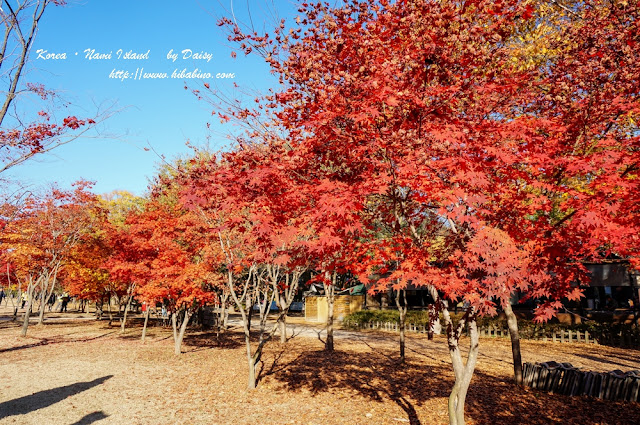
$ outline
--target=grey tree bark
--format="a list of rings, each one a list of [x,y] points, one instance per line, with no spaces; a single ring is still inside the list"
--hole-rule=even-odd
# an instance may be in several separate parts
[[[289,272],[283,271],[281,266],[270,265],[266,265],[268,277],[270,281],[275,295],[275,299],[279,312],[284,312],[284,314],[279,314],[278,322],[280,331],[280,343],[286,343],[287,339],[286,320],[289,309],[298,290],[300,277],[306,269],[302,267],[297,267],[293,270]]]
[[[405,362],[405,339],[406,317],[408,308],[407,305],[406,294],[406,290],[400,289],[396,291],[395,298],[395,302],[399,312],[399,327],[400,335],[399,340],[400,358],[400,362],[403,363]]]
[[[177,317],[179,313],[178,311],[172,312],[172,323],[174,342],[174,352],[177,356],[181,354],[181,347],[185,332],[189,321],[192,315],[192,311],[185,309],[183,318],[178,333],[177,326]]]
[[[133,294],[136,286],[135,282],[129,286],[127,293],[127,302],[126,302],[123,316],[121,326],[121,334],[125,333],[126,324],[127,320],[127,316],[130,309],[133,298]]]
[[[29,278],[30,279],[27,290],[27,300],[25,308],[25,311],[23,319],[23,323],[21,333],[21,337],[26,337],[28,329],[30,316],[32,308],[33,302],[34,291],[37,284],[33,282],[31,275]]]
[[[521,386],[523,383],[522,360],[521,353],[519,332],[517,318],[513,310],[509,300],[502,303],[503,310],[506,316],[508,328],[510,334],[512,353],[514,376],[514,380],[516,384]]]
[[[334,315],[335,293],[335,289],[337,281],[337,272],[325,272],[325,278],[332,283],[323,282],[324,289],[327,302],[327,308],[328,312],[326,324],[326,333],[325,350],[330,352],[334,350]]]
[[[447,342],[455,378],[455,382],[450,394],[448,404],[449,421],[450,425],[465,425],[465,419],[464,410],[468,390],[475,368],[477,362],[479,347],[479,335],[477,330],[476,313],[474,307],[467,307],[465,313],[457,323],[453,323],[452,319],[447,308],[448,306],[447,302],[441,299],[436,289],[432,286],[427,286],[429,291],[436,304],[440,308],[447,331]],[[466,324],[469,335],[469,349],[466,361],[464,361],[459,345],[460,338]]]
[[[141,337],[141,341],[144,342],[146,337],[146,333],[148,322],[150,311],[150,310],[149,306],[146,307],[144,318],[144,323]]]
[[[46,278],[42,280],[42,284],[40,308],[38,324],[40,325],[44,324],[44,318],[45,308],[47,304],[48,300],[53,293],[56,284],[57,276],[60,266],[60,262],[58,261],[50,272],[48,272]]]

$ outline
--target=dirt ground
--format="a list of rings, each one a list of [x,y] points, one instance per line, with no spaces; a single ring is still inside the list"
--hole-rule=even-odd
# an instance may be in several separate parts
[[[274,341],[268,344],[258,390],[246,390],[247,369],[244,344],[240,334],[232,331],[217,339],[214,333],[189,331],[180,357],[173,354],[173,341],[168,328],[150,327],[145,344],[140,341],[141,327],[132,327],[122,336],[119,327],[89,320],[73,320],[73,315],[67,315],[42,326],[31,326],[27,338],[20,338],[18,324],[0,320],[0,424],[193,424],[447,424],[447,397],[453,382],[445,340],[441,337],[431,341],[420,335],[410,335],[407,342],[407,363],[399,366],[395,334],[337,332],[336,352],[327,355],[320,340],[302,332],[284,344]],[[481,339],[480,357],[467,401],[466,411],[469,424],[640,424],[640,403],[612,402],[580,397],[570,397],[517,388],[510,383],[510,347],[508,339]],[[640,352],[599,346],[524,341],[523,361],[562,361],[589,370],[603,371],[640,369]]]

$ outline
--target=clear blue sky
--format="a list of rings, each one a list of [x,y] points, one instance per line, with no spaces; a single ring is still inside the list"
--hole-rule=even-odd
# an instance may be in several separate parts
[[[38,82],[57,91],[72,104],[68,109],[56,111],[58,120],[67,115],[90,117],[96,113],[97,106],[116,102],[122,110],[99,127],[103,137],[78,140],[55,151],[53,155],[13,168],[12,177],[37,186],[50,182],[57,182],[64,187],[81,178],[96,181],[95,192],[104,193],[114,190],[127,190],[142,196],[160,160],[154,151],[169,158],[191,151],[184,145],[188,138],[195,145],[203,145],[209,136],[209,145],[216,150],[229,143],[222,135],[235,130],[229,125],[223,126],[211,115],[212,107],[184,89],[185,79],[117,79],[108,77],[113,70],[128,71],[132,77],[138,68],[144,68],[144,73],[167,73],[170,78],[174,70],[200,71],[214,74],[209,83],[222,89],[233,89],[233,82],[243,89],[264,91],[276,84],[267,67],[257,56],[231,58],[232,45],[227,41],[225,33],[216,25],[217,17],[229,16],[232,5],[238,21],[249,22],[249,12],[256,28],[272,28],[274,6],[279,17],[290,18],[297,14],[295,3],[281,0],[191,0],[177,1],[86,0],[61,7],[50,7],[43,19],[31,56],[30,70],[23,82]],[[149,59],[135,60],[117,59],[118,49],[138,53],[149,53]],[[53,53],[66,53],[67,60],[37,59],[38,48]],[[86,59],[86,49],[95,49],[96,53],[111,54],[111,59]],[[189,49],[194,53],[210,55],[210,59],[183,58],[183,49]],[[215,79],[217,73],[235,73],[234,79]],[[202,88],[203,80],[193,79],[188,83],[191,88]],[[179,55],[175,62],[166,58],[170,50]],[[154,148],[150,152],[143,149],[150,145]],[[207,121],[213,130],[206,130]]]

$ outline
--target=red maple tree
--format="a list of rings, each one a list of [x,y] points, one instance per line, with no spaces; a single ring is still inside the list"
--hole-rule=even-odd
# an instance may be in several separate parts
[[[307,194],[314,223],[332,223],[317,233],[320,246],[338,246],[350,252],[364,228],[372,235],[381,223],[391,228],[379,249],[371,243],[363,253],[380,258],[377,268],[396,264],[389,278],[380,280],[401,287],[409,282],[428,286],[434,299],[443,304],[463,300],[468,306],[462,320],[453,324],[444,308],[456,381],[450,400],[450,423],[464,423],[464,400],[476,360],[478,343],[475,321],[478,314],[493,314],[498,306],[506,306],[515,290],[547,299],[535,312],[541,321],[553,314],[563,298],[576,299],[581,295],[574,282],[585,275],[579,261],[611,252],[637,255],[636,178],[638,137],[634,117],[638,114],[637,89],[637,5],[621,4],[605,14],[599,0],[577,8],[560,29],[556,56],[540,66],[518,66],[514,61],[519,24],[536,19],[533,2],[381,2],[353,1],[336,10],[322,4],[302,4],[299,26],[286,31],[284,22],[272,35],[245,34],[230,21],[221,21],[234,29],[231,37],[244,50],[261,52],[284,86],[253,110],[228,110],[223,116],[246,121],[260,115],[276,118],[268,123],[280,129],[279,139],[252,132],[250,136],[285,141],[292,150],[279,168],[298,176],[296,188]],[[457,343],[465,325],[471,334],[470,355],[464,364]],[[317,249],[320,262],[332,259],[323,249]],[[367,208],[371,203],[379,207],[369,215]]]

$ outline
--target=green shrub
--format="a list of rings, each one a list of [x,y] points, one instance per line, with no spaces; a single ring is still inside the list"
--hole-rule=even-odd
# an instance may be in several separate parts
[[[399,312],[396,310],[362,310],[350,314],[343,319],[343,326],[350,328],[357,328],[366,323],[379,322],[399,323]],[[406,323],[412,323],[418,325],[427,325],[429,321],[428,312],[424,311],[408,311],[405,319]]]

